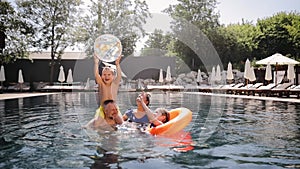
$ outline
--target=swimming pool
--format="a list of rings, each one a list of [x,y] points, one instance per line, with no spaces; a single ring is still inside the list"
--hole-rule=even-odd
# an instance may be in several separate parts
[[[300,104],[295,103],[237,98],[225,98],[218,96],[207,96],[196,93],[168,92],[164,93],[158,92],[152,93],[151,102],[151,108],[164,107],[169,109],[183,106],[193,110],[193,120],[181,135],[172,138],[151,136],[127,127],[120,128],[117,132],[100,134],[82,129],[81,125],[93,117],[97,105],[94,92],[78,93],[61,93],[52,95],[4,100],[0,101],[0,126],[1,132],[0,143],[0,168],[159,168],[273,168],[300,168]],[[118,97],[120,108],[123,112],[134,105],[137,93],[120,92]],[[189,144],[191,139],[193,150],[186,152],[178,152],[175,148],[182,147],[180,143],[185,142]],[[184,140],[187,135],[192,137]]]

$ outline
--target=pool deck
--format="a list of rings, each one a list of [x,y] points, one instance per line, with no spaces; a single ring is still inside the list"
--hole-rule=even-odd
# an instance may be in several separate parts
[[[237,98],[255,99],[259,100],[263,100],[280,101],[287,102],[300,103],[300,99],[294,98],[283,98],[273,97],[255,96],[240,95],[228,94],[221,94],[215,93],[197,92],[185,92],[188,93],[203,95],[208,95],[210,96],[215,95],[224,97]],[[52,92],[46,93],[48,92],[44,92],[42,93],[4,93],[0,94],[0,100],[12,99],[29,97],[42,96],[55,94],[62,93],[60,92]]]
[[[252,99],[261,100],[278,101],[285,102],[300,103],[300,99],[294,98],[281,98],[275,97],[259,96],[252,96],[242,95],[226,94],[213,93],[199,92],[186,92],[189,93],[202,95],[215,96],[228,97],[233,98],[237,98]]]
[[[58,94],[53,92],[51,93],[4,93],[0,94],[0,100],[12,99],[21,98],[29,97],[40,96],[55,94]]]

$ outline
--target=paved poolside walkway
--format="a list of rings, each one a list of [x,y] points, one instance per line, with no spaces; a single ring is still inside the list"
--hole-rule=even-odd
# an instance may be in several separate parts
[[[224,97],[237,98],[255,99],[260,100],[269,100],[276,101],[287,102],[300,103],[300,99],[294,98],[287,98],[273,97],[257,96],[238,95],[230,94],[221,94],[213,93],[197,92],[187,92],[190,93],[203,95],[207,95],[211,96],[212,95]]]
[[[54,94],[58,94],[56,93],[4,93],[0,94],[0,100],[10,99],[23,98],[28,97],[41,96]]]

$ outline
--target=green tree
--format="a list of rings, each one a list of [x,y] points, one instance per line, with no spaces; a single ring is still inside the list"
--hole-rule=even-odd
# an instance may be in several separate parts
[[[300,17],[299,13],[291,12],[292,13],[281,12],[266,19],[258,20],[257,25],[258,30],[260,31],[258,36],[254,39],[258,45],[257,52],[261,54],[257,59],[262,59],[271,55],[278,52],[284,55],[290,55],[296,57],[294,58],[299,58],[299,44],[300,30],[299,32]]]
[[[188,28],[186,26],[186,21],[191,24],[196,26],[200,30],[209,37],[213,30],[219,26],[218,19],[219,15],[214,12],[216,7],[216,0],[178,0],[178,4],[174,5],[171,5],[164,11],[169,14],[176,21],[173,24],[172,29],[176,35],[184,30],[185,30],[189,37],[193,37],[192,32],[188,32]],[[198,69],[202,65],[202,62],[193,50],[192,50],[185,44],[174,38],[175,42],[172,42],[172,51],[175,55],[179,57],[188,65],[189,65],[192,70]],[[195,44],[195,48],[199,48],[199,45]]]
[[[75,35],[76,38],[79,43],[83,43],[86,49],[86,53],[90,56],[94,55],[93,54],[93,45],[95,40],[99,35],[104,34],[112,34],[118,37],[121,41],[123,48],[123,55],[126,57],[134,52],[135,45],[138,39],[145,34],[144,30],[142,26],[146,23],[146,18],[151,16],[150,15],[146,1],[136,0],[135,1],[127,0],[113,1],[109,0],[100,0],[96,2],[92,1],[92,5],[90,7],[90,13],[80,18],[82,24],[78,25],[78,30]]]
[[[5,48],[0,50],[0,64],[12,62],[19,58],[24,58],[28,57],[28,53],[27,50],[31,45],[32,44],[28,43],[32,38],[34,31],[28,20],[25,19],[20,17],[17,11],[15,11],[11,4],[8,2],[4,2],[0,1],[0,31],[5,37]]]
[[[230,62],[237,68],[242,69],[244,68],[244,63],[247,58],[251,60],[253,60],[256,55],[254,51],[257,47],[257,45],[254,41],[254,39],[258,34],[258,32],[256,28],[253,24],[244,22],[241,24],[233,24],[226,26],[222,26],[218,28],[215,35],[216,39],[210,39],[214,42],[214,46],[215,46],[218,52],[223,64],[226,65]]]
[[[75,17],[77,16],[78,8],[81,2],[80,0],[24,0],[20,1],[17,1],[18,10],[24,20],[28,20],[32,25],[36,32],[32,40],[28,42],[37,50],[50,50],[51,54],[50,71],[50,83],[54,82],[53,81],[54,66],[57,61],[59,62],[64,51],[68,46],[73,46],[73,41],[71,37],[72,29],[73,25],[76,25]]]
[[[151,55],[152,56],[158,55],[159,56],[163,56],[167,55],[168,51],[168,46],[170,43],[171,39],[171,35],[169,34],[164,35],[163,31],[161,30],[155,29],[153,33],[150,34],[148,39],[145,44],[145,48],[142,49],[141,54],[143,56]]]

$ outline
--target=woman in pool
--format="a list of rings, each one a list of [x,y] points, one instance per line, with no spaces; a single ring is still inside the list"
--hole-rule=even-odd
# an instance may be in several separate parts
[[[142,100],[144,99],[142,95],[140,95],[137,100],[138,103],[139,101],[145,111],[146,114],[151,124],[150,127],[155,127],[160,125],[169,121],[170,117],[169,118],[169,113],[166,109],[162,108],[157,108],[154,114]]]
[[[145,111],[142,105],[143,102],[147,108],[150,103],[150,94],[148,93],[143,92],[139,94],[136,100],[137,108],[138,109],[131,109],[127,110],[123,116],[123,120],[125,121],[134,122],[141,124],[148,124],[149,122],[148,116],[147,116]],[[139,97],[141,97],[143,98],[142,101],[138,101]]]

